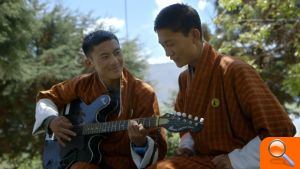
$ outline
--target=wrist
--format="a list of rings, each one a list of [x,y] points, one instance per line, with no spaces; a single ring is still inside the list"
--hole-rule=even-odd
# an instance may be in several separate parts
[[[141,146],[138,146],[133,143],[132,142],[132,147],[133,151],[137,153],[138,155],[143,156],[144,156],[144,155],[148,148],[148,142],[146,138],[146,142],[145,145]]]
[[[54,121],[52,120],[58,116],[50,116],[46,118],[43,124],[44,128],[48,134],[51,134],[52,132],[52,130],[50,126],[52,121]]]
[[[147,144],[147,137],[146,137],[143,139],[138,141],[132,142],[132,143],[134,147],[145,147]]]

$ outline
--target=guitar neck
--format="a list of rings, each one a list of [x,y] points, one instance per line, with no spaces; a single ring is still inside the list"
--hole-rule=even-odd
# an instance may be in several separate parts
[[[127,130],[129,122],[129,120],[122,120],[120,121],[114,121],[98,123],[87,124],[83,126],[82,131],[82,135],[98,134],[105,133],[115,132],[119,131],[123,131]],[[132,119],[134,120],[141,124],[146,128],[158,127],[159,125],[159,117],[150,117],[148,118],[144,118]]]

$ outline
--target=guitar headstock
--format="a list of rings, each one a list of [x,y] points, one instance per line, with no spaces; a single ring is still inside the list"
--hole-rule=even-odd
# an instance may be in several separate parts
[[[159,125],[163,127],[169,131],[174,132],[186,131],[197,132],[201,130],[203,126],[204,122],[204,119],[202,118],[194,117],[185,113],[176,112],[174,113],[167,113],[160,117],[159,118]]]

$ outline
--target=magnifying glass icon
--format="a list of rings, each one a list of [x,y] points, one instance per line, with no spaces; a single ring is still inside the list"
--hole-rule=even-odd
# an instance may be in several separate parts
[[[271,156],[276,157],[274,158],[278,158],[283,157],[288,163],[291,167],[294,167],[295,165],[294,161],[289,157],[285,154],[286,150],[286,146],[284,142],[279,139],[274,139],[269,145],[268,150]]]

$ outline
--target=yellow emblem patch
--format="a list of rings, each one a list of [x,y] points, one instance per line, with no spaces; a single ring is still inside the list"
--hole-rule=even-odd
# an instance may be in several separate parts
[[[211,102],[212,107],[216,108],[220,106],[220,100],[216,98],[213,98]]]

